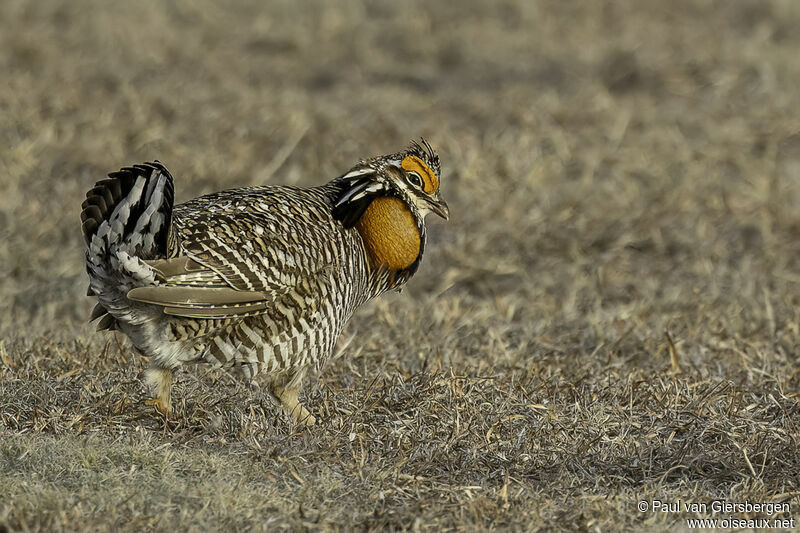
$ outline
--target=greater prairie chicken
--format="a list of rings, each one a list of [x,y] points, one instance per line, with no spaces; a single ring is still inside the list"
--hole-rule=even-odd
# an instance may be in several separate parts
[[[86,262],[90,280],[89,293],[99,299],[90,320],[100,319],[98,329],[120,330],[151,363],[146,375],[157,396],[149,402],[168,415],[173,371],[185,362],[200,361],[240,370],[248,379],[263,371],[271,376],[270,391],[298,423],[314,424],[314,418],[298,401],[298,392],[307,369],[320,371],[331,355],[340,332],[357,307],[390,289],[399,289],[418,269],[426,243],[424,216],[431,211],[447,219],[450,212],[439,191],[440,159],[425,140],[395,154],[362,161],[343,175],[319,187],[266,186],[242,188],[209,194],[173,207],[173,177],[159,161],[121,169],[94,185],[82,206],[82,229],[87,243]]]

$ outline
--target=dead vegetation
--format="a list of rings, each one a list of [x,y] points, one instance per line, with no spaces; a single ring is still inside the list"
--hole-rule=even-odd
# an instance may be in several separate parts
[[[640,513],[639,500],[790,502],[794,514],[799,505],[800,259],[800,149],[798,35],[800,12],[795,2],[681,2],[657,2],[522,2],[438,4],[360,2],[262,5],[180,1],[172,3],[6,2],[0,14],[0,186],[0,481],[0,530],[271,530],[276,529],[551,530],[681,529],[690,515]],[[380,299],[358,313],[341,342],[344,356],[333,362],[305,398],[320,424],[311,431],[294,430],[260,388],[199,366],[180,373],[175,389],[176,415],[166,422],[144,404],[143,361],[122,338],[97,334],[89,327],[77,209],[87,188],[104,173],[130,163],[158,157],[174,172],[179,200],[223,188],[255,183],[313,184],[331,178],[361,157],[391,151],[419,134],[427,136],[443,155],[443,190],[454,217],[446,225],[433,222],[425,262],[405,293]]]

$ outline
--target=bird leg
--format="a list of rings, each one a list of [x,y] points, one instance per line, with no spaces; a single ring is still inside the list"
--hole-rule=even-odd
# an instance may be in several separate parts
[[[172,370],[163,368],[151,367],[146,372],[145,376],[147,381],[155,391],[157,397],[146,401],[146,405],[150,405],[155,406],[156,410],[166,417],[170,416],[171,410],[171,396]]]
[[[284,410],[293,417],[295,423],[307,426],[311,426],[315,424],[316,420],[314,416],[298,401],[298,395],[305,371],[302,370],[297,373],[285,384],[273,383],[271,389],[272,394],[279,400]]]

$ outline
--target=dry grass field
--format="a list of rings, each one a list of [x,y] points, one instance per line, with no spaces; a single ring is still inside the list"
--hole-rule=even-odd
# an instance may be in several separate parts
[[[712,514],[639,512],[638,501],[691,502],[783,502],[792,509],[770,517],[800,518],[800,64],[800,5],[795,1],[612,1],[384,2],[368,0],[290,2],[3,0],[0,8],[0,531],[415,530],[681,530],[690,518]],[[178,202],[215,190],[253,184],[318,184],[337,176],[362,157],[392,152],[421,135],[430,140],[443,157],[442,189],[453,213],[449,223],[429,218],[429,245],[421,269],[404,292],[374,300],[358,313],[339,342],[343,352],[305,392],[306,403],[321,423],[311,430],[295,429],[260,388],[199,365],[180,372],[174,392],[177,413],[167,422],[145,404],[144,360],[122,336],[96,332],[86,321],[93,303],[87,298],[79,210],[85,191],[108,171],[157,157],[173,171]]]

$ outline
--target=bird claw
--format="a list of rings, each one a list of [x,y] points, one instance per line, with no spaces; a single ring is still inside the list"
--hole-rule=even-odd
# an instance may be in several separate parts
[[[298,403],[290,412],[296,424],[308,427],[312,426],[316,424],[316,419],[302,404]]]
[[[149,406],[154,406],[156,410],[166,418],[168,418],[171,412],[170,406],[166,405],[161,397],[156,397],[145,401],[145,404]]]

